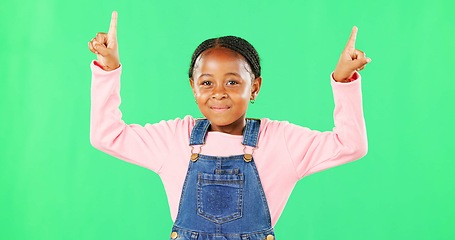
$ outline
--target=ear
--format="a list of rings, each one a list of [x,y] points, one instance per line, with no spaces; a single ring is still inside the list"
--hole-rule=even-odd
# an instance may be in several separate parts
[[[252,99],[250,100],[256,99],[256,98],[259,93],[262,83],[262,77],[257,77],[254,81],[252,85],[251,92],[251,97]]]
[[[192,89],[194,97],[195,96],[196,96],[194,85],[194,80],[191,78],[189,78],[190,85]]]

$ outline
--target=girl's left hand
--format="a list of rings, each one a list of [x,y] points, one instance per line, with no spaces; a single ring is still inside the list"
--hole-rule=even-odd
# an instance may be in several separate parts
[[[370,58],[367,58],[364,52],[355,48],[355,42],[358,29],[355,25],[352,30],[351,35],[344,50],[342,52],[337,65],[334,71],[333,76],[334,80],[338,82],[350,82],[350,80],[356,71],[362,70],[371,60]]]

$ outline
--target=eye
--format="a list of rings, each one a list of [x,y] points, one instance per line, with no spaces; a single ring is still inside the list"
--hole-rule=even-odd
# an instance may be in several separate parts
[[[202,80],[201,85],[205,86],[209,86],[213,83],[210,81],[203,81]]]
[[[239,84],[239,82],[235,80],[229,80],[227,83],[227,85],[235,85]]]

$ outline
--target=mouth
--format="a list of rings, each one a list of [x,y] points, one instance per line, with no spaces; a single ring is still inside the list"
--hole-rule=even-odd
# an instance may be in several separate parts
[[[209,108],[212,109],[210,110],[217,112],[222,112],[226,111],[230,109],[230,107],[226,106],[213,106]]]

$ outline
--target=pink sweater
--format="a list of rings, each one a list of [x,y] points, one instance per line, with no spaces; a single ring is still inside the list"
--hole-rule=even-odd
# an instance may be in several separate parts
[[[335,126],[331,132],[321,132],[312,130],[283,121],[273,121],[266,118],[262,119],[259,135],[258,147],[254,152],[254,158],[266,196],[272,219],[272,226],[276,224],[297,181],[307,175],[361,158],[367,153],[367,139],[362,107],[361,86],[361,80],[359,75],[357,80],[349,83],[339,83],[331,80],[335,104],[334,116]],[[122,119],[122,114],[118,108],[121,102],[120,93],[120,77],[122,68],[109,72],[104,71],[92,62],[91,67],[92,73],[90,139],[92,146],[122,160],[145,167],[159,174],[165,187],[172,219],[176,219],[180,196],[190,157],[189,136],[195,121],[193,117],[187,116],[182,119],[178,119],[142,126],[135,124],[126,124]],[[224,156],[243,154],[242,136],[232,135],[219,132],[209,132],[201,154],[209,155]]]

